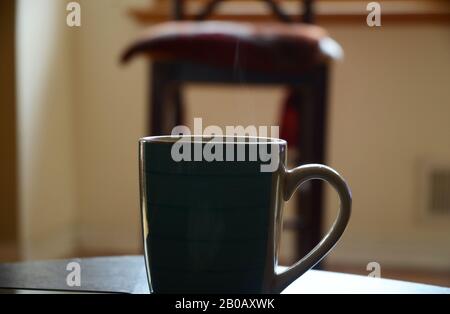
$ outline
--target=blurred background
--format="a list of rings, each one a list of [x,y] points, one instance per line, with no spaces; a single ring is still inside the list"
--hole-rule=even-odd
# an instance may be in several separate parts
[[[149,0],[80,0],[81,27],[69,27],[66,23],[68,1],[56,0],[1,0],[0,103],[0,262],[106,255],[141,254],[141,244],[137,152],[137,139],[147,134],[148,60],[141,58],[124,67],[118,62],[126,46],[142,32],[144,25],[136,20],[135,9],[155,14],[155,23],[166,15],[167,1]],[[345,58],[333,65],[330,80],[326,163],[344,175],[353,191],[353,216],[341,241],[327,258],[323,268],[368,275],[367,264],[374,261],[381,265],[381,276],[450,286],[450,7],[447,1],[415,0],[382,1],[382,27],[369,27],[366,22],[368,1],[320,1],[316,2],[317,24],[324,27],[345,51]],[[193,117],[203,117],[203,125],[278,125],[286,89],[278,86],[260,87],[190,84],[184,88],[186,125],[192,125]],[[282,242],[281,263],[288,264],[296,261],[292,250],[296,237],[286,229]],[[222,9],[238,13],[244,10],[265,14],[258,3],[253,7],[246,1],[235,1]],[[336,214],[336,195],[327,189],[325,223],[329,227]],[[435,197],[443,205],[437,209],[431,205],[430,197]],[[290,202],[286,210],[286,220],[293,214]]]

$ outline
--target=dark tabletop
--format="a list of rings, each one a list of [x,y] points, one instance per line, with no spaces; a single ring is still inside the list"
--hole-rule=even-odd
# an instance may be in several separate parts
[[[143,256],[122,256],[120,257],[104,257],[80,259],[44,261],[4,264],[0,264],[0,288],[31,289],[63,290],[130,293],[149,293]],[[441,293],[450,294],[450,288],[441,287],[407,282],[323,271],[310,270],[288,287],[283,293]],[[81,287],[68,287],[66,281],[67,275],[71,272],[65,269],[70,262],[78,262],[81,267]]]

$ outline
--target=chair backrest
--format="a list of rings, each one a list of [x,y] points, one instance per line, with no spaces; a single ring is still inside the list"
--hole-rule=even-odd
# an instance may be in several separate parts
[[[269,8],[276,17],[283,22],[290,23],[295,22],[292,17],[285,13],[285,11],[281,8],[279,0],[257,0],[266,3]],[[301,19],[302,22],[307,23],[314,23],[313,0],[298,0],[299,4],[299,8],[303,13]],[[226,0],[209,0],[195,18],[197,20],[203,20],[208,18],[220,4]],[[173,18],[176,20],[182,20],[184,17],[184,5],[187,0],[172,0],[173,4]]]

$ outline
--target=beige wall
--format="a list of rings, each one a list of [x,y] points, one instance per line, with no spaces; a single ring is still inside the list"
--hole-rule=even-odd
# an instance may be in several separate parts
[[[333,78],[330,119],[329,146],[329,163],[341,171],[347,178],[353,190],[354,208],[351,224],[337,248],[330,257],[330,261],[358,263],[363,267],[370,261],[379,261],[381,265],[394,264],[409,266],[429,266],[450,269],[450,252],[448,245],[450,238],[450,223],[427,224],[418,217],[420,196],[418,179],[421,163],[436,160],[443,160],[450,164],[450,91],[448,87],[450,83],[450,29],[447,24],[401,25],[372,29],[362,26],[327,26],[344,47],[346,54],[345,61],[337,66]]]
[[[416,178],[419,160],[429,158],[450,159],[449,135],[450,97],[448,86],[450,30],[446,24],[393,25],[375,29],[368,28],[362,20],[361,25],[349,24],[325,25],[343,46],[346,54],[345,60],[336,66],[332,79],[328,157],[328,163],[338,169],[349,180],[354,196],[354,214],[344,238],[328,259],[334,263],[350,262],[364,267],[371,260],[385,265],[399,265],[450,268],[450,257],[448,249],[449,228],[425,225],[416,218],[417,206]],[[46,157],[56,158],[57,169],[53,169],[42,186],[33,185],[39,176],[23,184],[36,195],[45,195],[57,189],[76,216],[76,243],[83,251],[104,252],[136,252],[140,247],[137,158],[137,139],[145,133],[147,91],[146,86],[146,62],[139,60],[126,67],[119,67],[117,60],[123,48],[140,30],[125,14],[126,9],[133,5],[147,5],[145,1],[82,1],[82,27],[76,31],[72,48],[73,84],[60,87],[56,94],[33,91],[43,104],[63,103],[63,107],[58,107],[61,119],[39,112],[40,117],[52,117],[48,123],[63,131],[56,135],[45,134],[49,151],[30,157],[27,165],[43,177],[45,171],[34,163],[47,165]],[[274,124],[277,120],[279,104],[283,96],[282,90],[274,87],[265,89],[216,87],[205,88],[190,86],[186,92],[189,125],[194,117],[203,116],[205,124]],[[69,124],[74,126],[73,141],[65,143],[64,153],[54,154],[52,141],[70,133]],[[327,216],[329,223],[333,216],[334,200],[329,196]],[[37,198],[43,204],[56,204],[50,196]],[[26,131],[36,135],[36,123],[31,123]],[[42,212],[51,217],[56,209],[43,208]],[[30,136],[26,141],[31,148],[36,137]],[[61,182],[58,174],[72,172]],[[32,112],[31,99],[29,95],[26,102]],[[50,75],[62,75],[59,68]],[[42,230],[50,230],[43,223]],[[69,83],[63,79],[57,84]],[[75,190],[70,182],[74,178]]]
[[[75,243],[74,231],[75,213],[77,202],[75,191],[75,168],[73,127],[76,122],[73,118],[73,94],[71,76],[71,35],[65,23],[65,2],[58,0],[19,0],[17,10],[17,93],[18,113],[19,189],[21,256],[26,259],[51,258],[65,256],[73,251]]]
[[[137,252],[141,246],[140,235],[140,223],[137,156],[137,139],[145,135],[146,73],[146,64],[142,61],[123,68],[119,63],[119,59],[124,47],[139,33],[139,28],[131,22],[126,13],[129,7],[147,5],[148,1],[144,0],[134,1],[87,0],[81,1],[82,13],[82,26],[77,33],[75,52],[75,72],[76,82],[74,86],[75,95],[74,118],[76,122],[76,139],[75,143],[77,164],[78,226],[79,244],[84,252]]]

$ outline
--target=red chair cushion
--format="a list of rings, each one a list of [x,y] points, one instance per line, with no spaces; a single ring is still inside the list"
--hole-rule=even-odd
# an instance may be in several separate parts
[[[138,54],[145,54],[156,60],[185,61],[223,67],[238,67],[251,70],[264,71],[289,72],[293,73],[304,70],[339,56],[340,48],[327,34],[323,28],[314,25],[300,24],[267,23],[261,24],[233,22],[205,21],[201,22],[184,21],[180,22],[167,22],[150,27],[143,36],[131,44],[124,54],[122,60],[126,62]]]

